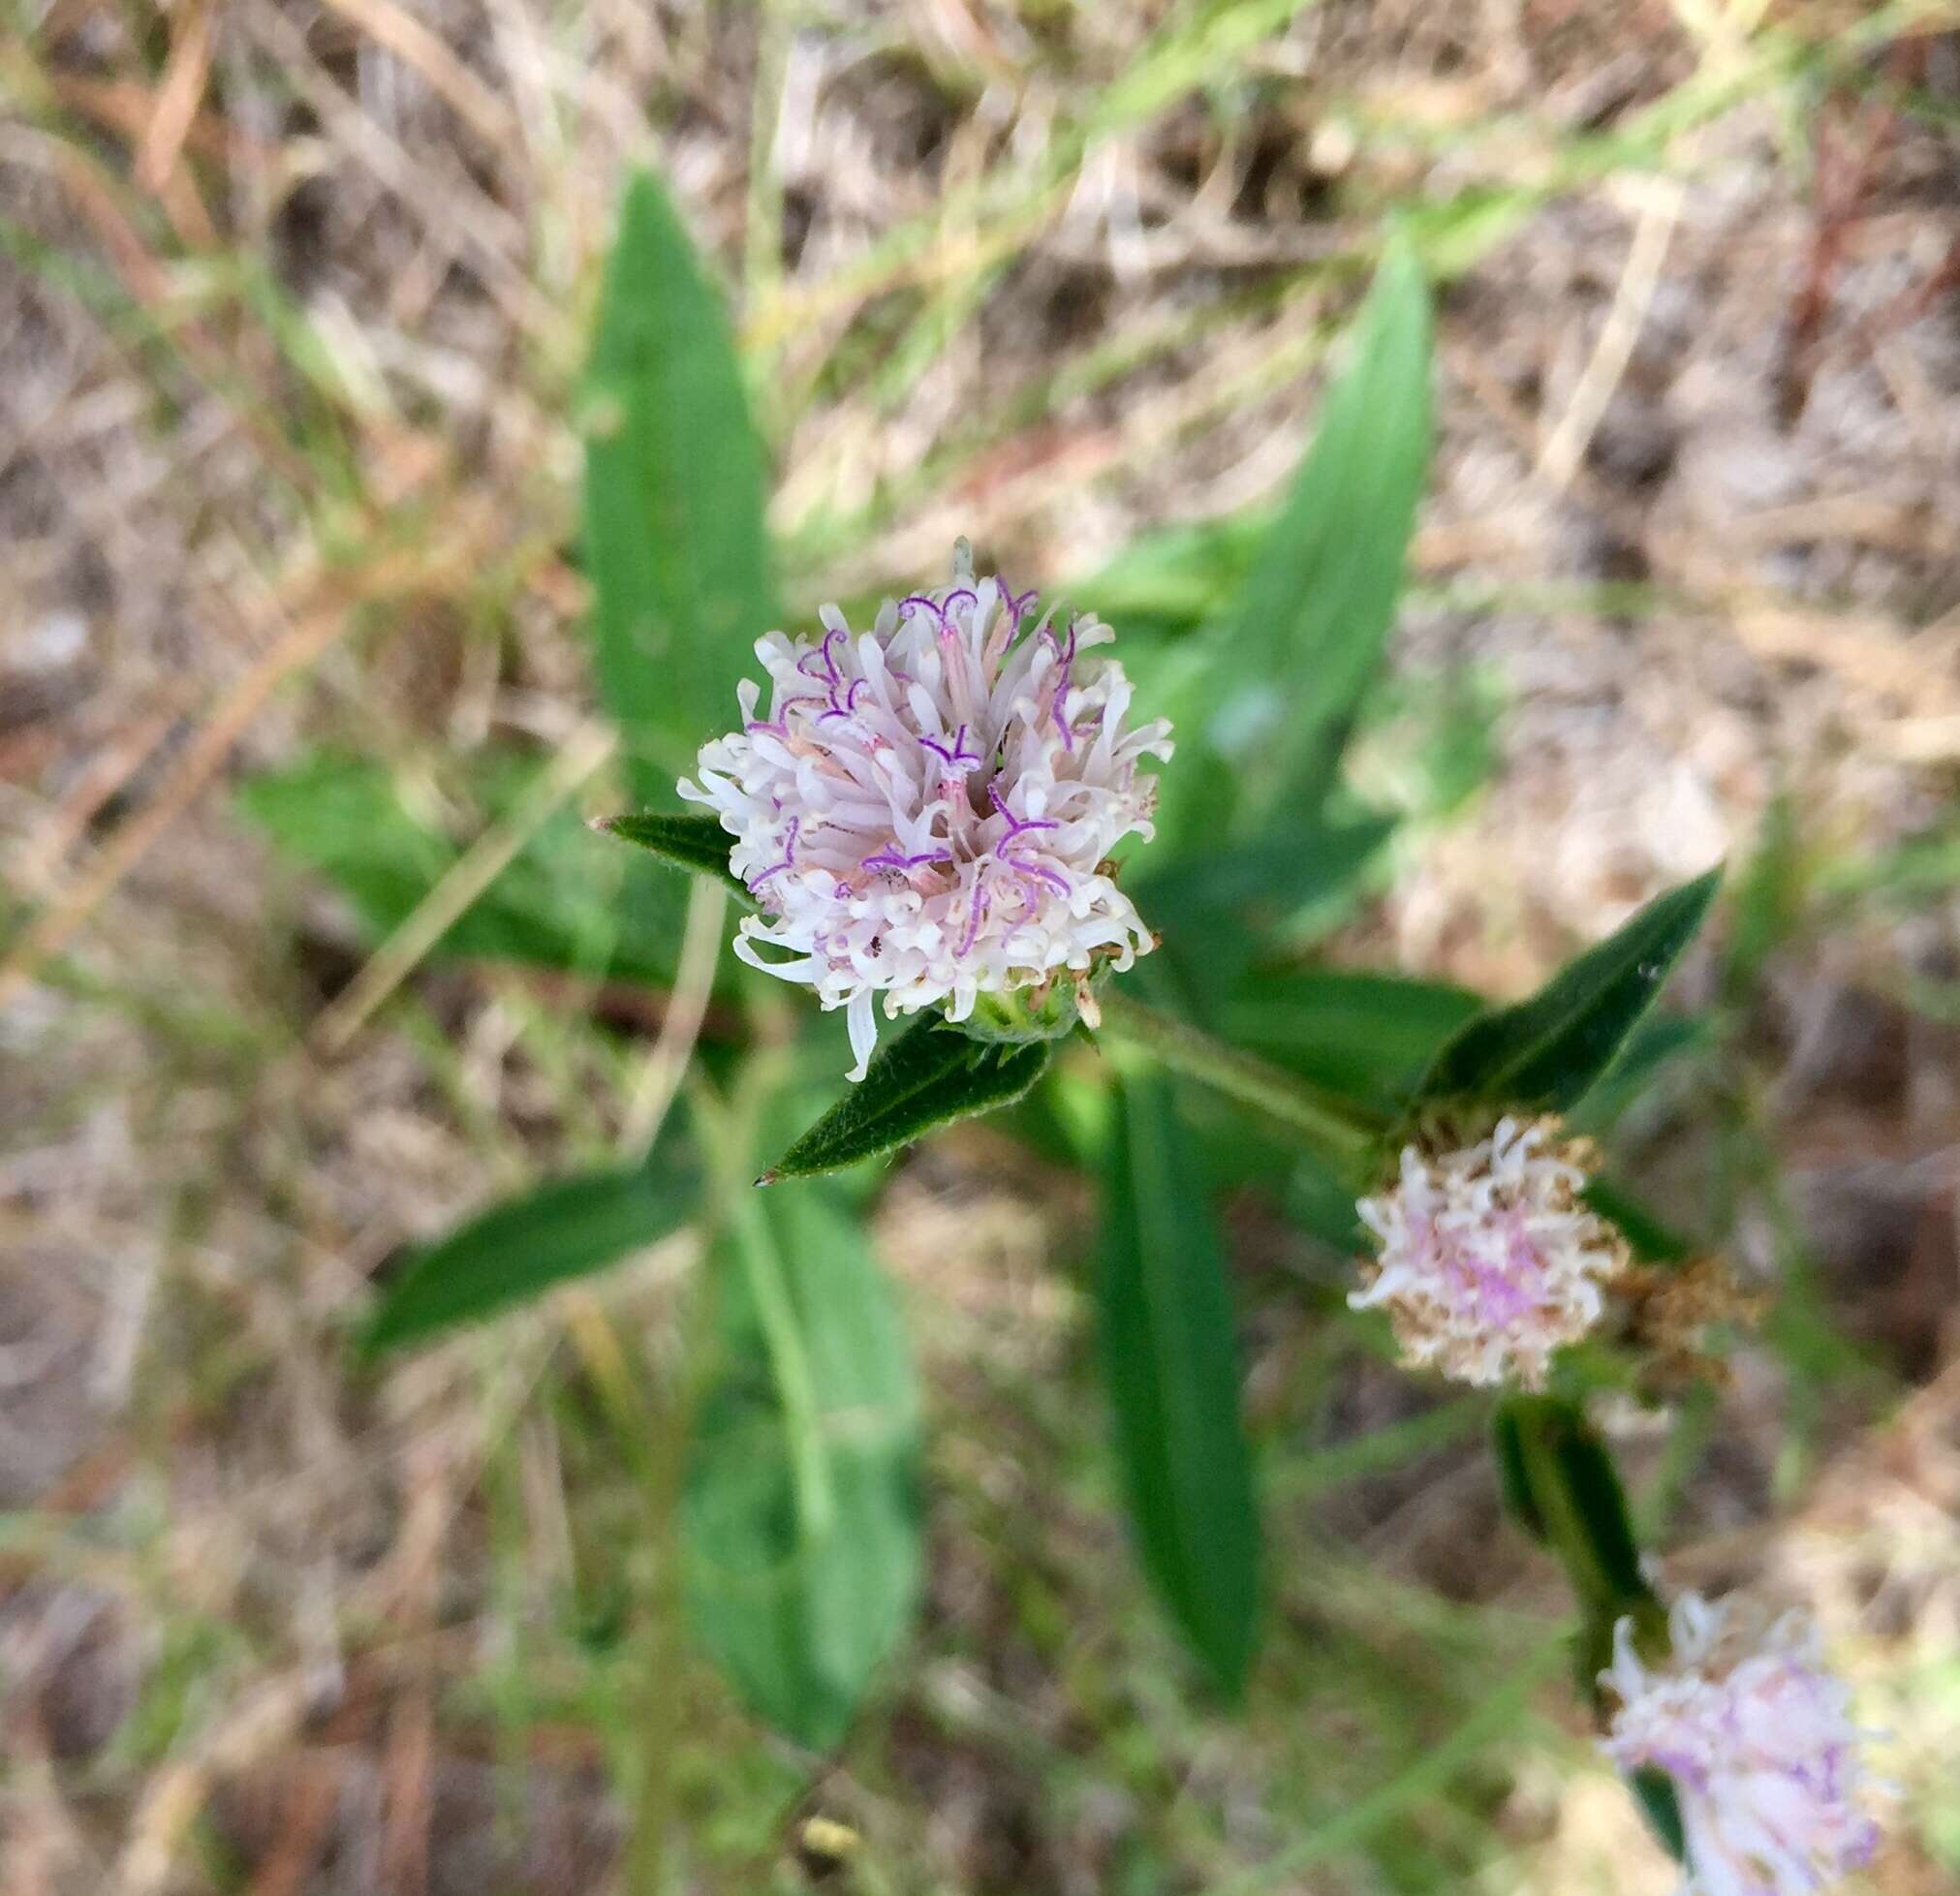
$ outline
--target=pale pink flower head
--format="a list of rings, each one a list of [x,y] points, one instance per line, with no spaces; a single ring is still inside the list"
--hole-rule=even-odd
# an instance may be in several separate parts
[[[1480,1141],[1438,1153],[1413,1143],[1402,1150],[1396,1182],[1357,1203],[1358,1216],[1377,1240],[1377,1256],[1362,1265],[1363,1285],[1348,1298],[1353,1308],[1385,1308],[1407,1365],[1436,1369],[1464,1383],[1542,1387],[1554,1351],[1582,1337],[1604,1312],[1603,1287],[1631,1261],[1624,1236],[1581,1198],[1589,1151],[1581,1140],[1562,1140],[1557,1120],[1505,1118]]]
[[[1670,1777],[1683,1821],[1688,1872],[1680,1896],[1812,1896],[1870,1861],[1880,1830],[1861,1801],[1876,1787],[1862,1767],[1861,1747],[1872,1734],[1851,1722],[1850,1690],[1821,1663],[1815,1626],[1795,1613],[1753,1632],[1745,1619],[1691,1594],[1678,1600],[1669,1617],[1672,1650],[1666,1661],[1649,1666],[1636,1655],[1632,1621],[1617,1628],[1614,1663],[1601,1678],[1617,1702],[1602,1748],[1624,1771],[1654,1766]]]
[[[995,576],[975,580],[969,548],[959,543],[950,589],[886,603],[870,631],[854,635],[835,606],[823,608],[820,639],[770,633],[755,648],[772,683],[766,715],[754,681],[738,688],[743,728],[705,745],[682,797],[710,807],[735,840],[730,862],[762,912],[742,920],[734,951],[754,966],[814,989],[824,1009],[846,1008],[858,1080],[876,1044],[875,998],[882,993],[887,1017],[941,1006],[955,1023],[972,1015],[978,998],[1085,980],[1104,964],[1126,969],[1153,941],[1104,860],[1122,837],[1152,834],[1155,779],[1138,771],[1140,759],[1170,757],[1167,723],[1128,724],[1133,690],[1119,663],[1093,653],[1114,635],[1093,618],[1028,624],[1034,594],[1015,595]]]

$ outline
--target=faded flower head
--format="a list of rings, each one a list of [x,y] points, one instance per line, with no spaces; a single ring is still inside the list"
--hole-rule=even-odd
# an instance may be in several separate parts
[[[766,716],[755,682],[739,686],[743,729],[702,747],[698,784],[682,781],[681,795],[713,809],[736,840],[730,860],[763,913],[744,919],[733,947],[752,965],[814,988],[825,1009],[846,1008],[858,1080],[877,1041],[873,997],[883,992],[887,1017],[944,1004],[950,1020],[967,1020],[978,999],[1072,980],[1085,996],[1090,970],[1104,960],[1124,969],[1153,941],[1104,864],[1110,848],[1133,831],[1148,838],[1156,785],[1136,770],[1144,755],[1170,756],[1167,722],[1126,727],[1133,690],[1117,662],[1088,656],[1114,634],[1087,617],[1055,631],[1048,615],[1024,632],[1034,593],[1015,596],[995,576],[975,581],[969,549],[959,543],[950,589],[886,604],[871,631],[854,636],[835,606],[823,608],[821,640],[769,634],[755,648],[773,684]]]
[[[1872,1735],[1851,1721],[1849,1689],[1821,1665],[1814,1625],[1792,1614],[1762,1631],[1730,1622],[1727,1609],[1687,1594],[1670,1613],[1671,1657],[1655,1666],[1644,1665],[1634,1650],[1632,1621],[1623,1621],[1616,1631],[1615,1661],[1601,1680],[1619,1700],[1602,1747],[1621,1768],[1657,1767],[1672,1780],[1682,1817],[1688,1862],[1682,1896],[1791,1896],[1821,1890],[1869,1860],[1877,1848],[1879,1828],[1858,1800],[1872,1787],[1859,1758],[1860,1742]]]
[[[1503,1118],[1485,1140],[1438,1155],[1410,1144],[1401,1153],[1399,1176],[1393,1187],[1358,1201],[1357,1213],[1378,1241],[1378,1257],[1363,1265],[1364,1286],[1348,1298],[1353,1308],[1386,1308],[1407,1364],[1439,1369],[1458,1382],[1488,1385],[1512,1380],[1530,1388],[1542,1386],[1553,1352],[1584,1335],[1602,1314],[1602,1285],[1625,1269],[1630,1258],[1625,1238],[1579,1197],[1589,1155],[1582,1141],[1562,1139],[1557,1120]]]

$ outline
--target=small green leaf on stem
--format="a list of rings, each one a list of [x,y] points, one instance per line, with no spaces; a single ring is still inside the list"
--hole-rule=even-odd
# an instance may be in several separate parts
[[[1027,1094],[1055,1052],[1053,1042],[1008,1043],[975,1041],[932,1014],[884,1043],[871,1060],[864,1078],[787,1150],[757,1182],[762,1185],[824,1173],[897,1150],[941,1126],[1010,1103]]]
[[[754,906],[754,893],[732,871],[729,862],[733,840],[713,815],[644,812],[608,819],[594,825],[602,832],[634,844],[657,855],[671,866],[718,880],[744,902]]]

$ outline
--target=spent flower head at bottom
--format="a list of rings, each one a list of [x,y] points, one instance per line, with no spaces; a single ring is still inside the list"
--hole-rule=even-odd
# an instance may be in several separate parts
[[[1789,1615],[1764,1628],[1691,1594],[1678,1600],[1669,1617],[1672,1653],[1652,1666],[1637,1657],[1633,1621],[1622,1621],[1616,1631],[1614,1663],[1601,1678],[1618,1701],[1602,1747],[1621,1769],[1659,1768],[1672,1780],[1683,1822],[1688,1867],[1680,1896],[1803,1896],[1825,1889],[1871,1859],[1878,1844],[1879,1828],[1860,1801],[1871,1786],[1859,1754],[1870,1734],[1850,1718],[1850,1690],[1821,1663],[1815,1627],[1801,1615]]]
[[[1358,1216],[1377,1240],[1377,1257],[1362,1265],[1363,1286],[1348,1297],[1351,1307],[1386,1309],[1406,1364],[1438,1369],[1454,1380],[1488,1386],[1510,1381],[1532,1389],[1542,1387],[1554,1351],[1582,1337],[1603,1314],[1603,1285],[1626,1269],[1630,1253],[1623,1235],[1580,1198],[1591,1152],[1583,1140],[1562,1138],[1558,1120],[1503,1118],[1483,1139],[1457,1149],[1431,1151],[1414,1143],[1403,1148],[1394,1184],[1357,1202]]]
[[[975,580],[967,544],[958,544],[950,588],[885,604],[870,631],[854,635],[835,606],[823,608],[821,639],[771,633],[755,647],[772,684],[766,716],[754,681],[738,688],[743,728],[701,748],[697,782],[681,781],[680,794],[713,810],[735,840],[730,862],[762,912],[742,921],[734,951],[755,967],[814,988],[824,1009],[846,1008],[857,1080],[876,1046],[875,997],[883,993],[887,1017],[942,1005],[955,1023],[971,1016],[978,998],[1085,979],[1102,962],[1125,969],[1153,940],[1104,862],[1113,845],[1134,832],[1149,838],[1156,784],[1136,768],[1144,756],[1170,757],[1167,722],[1127,725],[1133,690],[1119,663],[1092,653],[1114,634],[1093,618],[1027,626],[1034,594],[1014,595],[996,576]]]

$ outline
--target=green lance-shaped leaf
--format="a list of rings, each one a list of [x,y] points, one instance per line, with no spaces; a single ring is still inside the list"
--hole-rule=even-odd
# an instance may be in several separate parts
[[[907,1348],[891,1290],[852,1221],[824,1191],[742,1199],[713,1260],[719,1348],[716,1374],[703,1401],[690,1448],[682,1504],[683,1589],[690,1624],[699,1642],[756,1713],[798,1743],[824,1750],[839,1741],[877,1670],[907,1632],[918,1599],[922,1565],[918,1403]]]
[[[1517,1394],[1504,1399],[1493,1416],[1493,1445],[1505,1506],[1529,1535],[1561,1559],[1583,1615],[1573,1657],[1576,1685],[1597,1713],[1604,1713],[1599,1677],[1610,1663],[1616,1626],[1632,1617],[1637,1641],[1665,1644],[1665,1612],[1643,1574],[1627,1501],[1609,1451],[1576,1405],[1560,1399]],[[1674,1786],[1664,1772],[1646,1766],[1629,1774],[1629,1786],[1657,1836],[1677,1861],[1685,1861],[1685,1834]]]
[[[1054,1050],[1052,1042],[1012,1043],[973,1040],[932,1014],[885,1041],[870,1062],[864,1078],[787,1150],[757,1183],[818,1175],[895,1151],[947,1123],[986,1112],[1023,1097],[1046,1067]]]
[[[687,1158],[664,1146],[638,1167],[594,1171],[550,1181],[476,1215],[414,1257],[388,1289],[358,1337],[358,1349],[369,1355],[411,1343],[425,1343],[450,1327],[485,1319],[536,1298],[566,1280],[602,1269],[673,1232],[693,1210],[699,1181]]]
[[[622,732],[630,790],[638,805],[672,805],[674,781],[704,737],[731,724],[734,713],[734,686],[757,639],[775,621],[764,519],[766,466],[749,413],[727,314],[666,194],[643,172],[627,186],[579,412],[586,446],[585,551],[594,592],[593,623],[599,694]]]
[[[1576,1405],[1558,1397],[1513,1394],[1501,1403],[1494,1420],[1494,1439],[1508,1501],[1532,1536],[1561,1554],[1582,1598],[1613,1606],[1650,1599],[1623,1491],[1609,1452]]]
[[[1610,1453],[1577,1405],[1560,1398],[1517,1393],[1506,1397],[1493,1417],[1493,1443],[1502,1497],[1518,1523],[1561,1561],[1581,1608],[1581,1629],[1574,1656],[1576,1681],[1589,1701],[1598,1704],[1598,1676],[1610,1661],[1614,1627],[1630,1615],[1643,1632],[1663,1622],[1662,1608],[1643,1573],[1627,1500]]]
[[[1608,1068],[1698,928],[1721,879],[1719,868],[1656,899],[1609,938],[1568,963],[1539,993],[1516,1005],[1487,1011],[1473,1019],[1446,1044],[1419,1087],[1422,1102],[1478,1099],[1520,1110],[1563,1111],[1576,1103]]]
[[[1240,1693],[1258,1644],[1260,1613],[1260,1535],[1249,1450],[1241,1426],[1233,1317],[1225,1265],[1191,1142],[1176,1121],[1171,1088],[1158,1075],[1141,1072],[1119,1083],[1117,1119],[1104,1172],[1100,1309],[1102,1350],[1130,1509],[1145,1570],[1186,1640],[1229,1697]]]
[[[1430,302],[1422,267],[1413,248],[1397,236],[1389,241],[1353,331],[1350,360],[1324,395],[1314,439],[1280,515],[1259,551],[1225,650],[1229,674],[1269,689],[1285,719],[1265,780],[1291,818],[1311,816],[1330,784],[1359,699],[1379,667],[1403,579],[1407,547],[1429,464],[1432,431]]]
[[[678,815],[660,812],[643,812],[610,819],[596,825],[600,830],[649,851],[671,866],[718,880],[746,903],[753,905],[753,893],[729,866],[733,840],[715,816],[704,814]]]
[[[1678,1864],[1687,1862],[1687,1851],[1684,1821],[1673,1782],[1664,1771],[1653,1766],[1642,1766],[1631,1773],[1628,1780],[1636,1801],[1659,1841]]]

